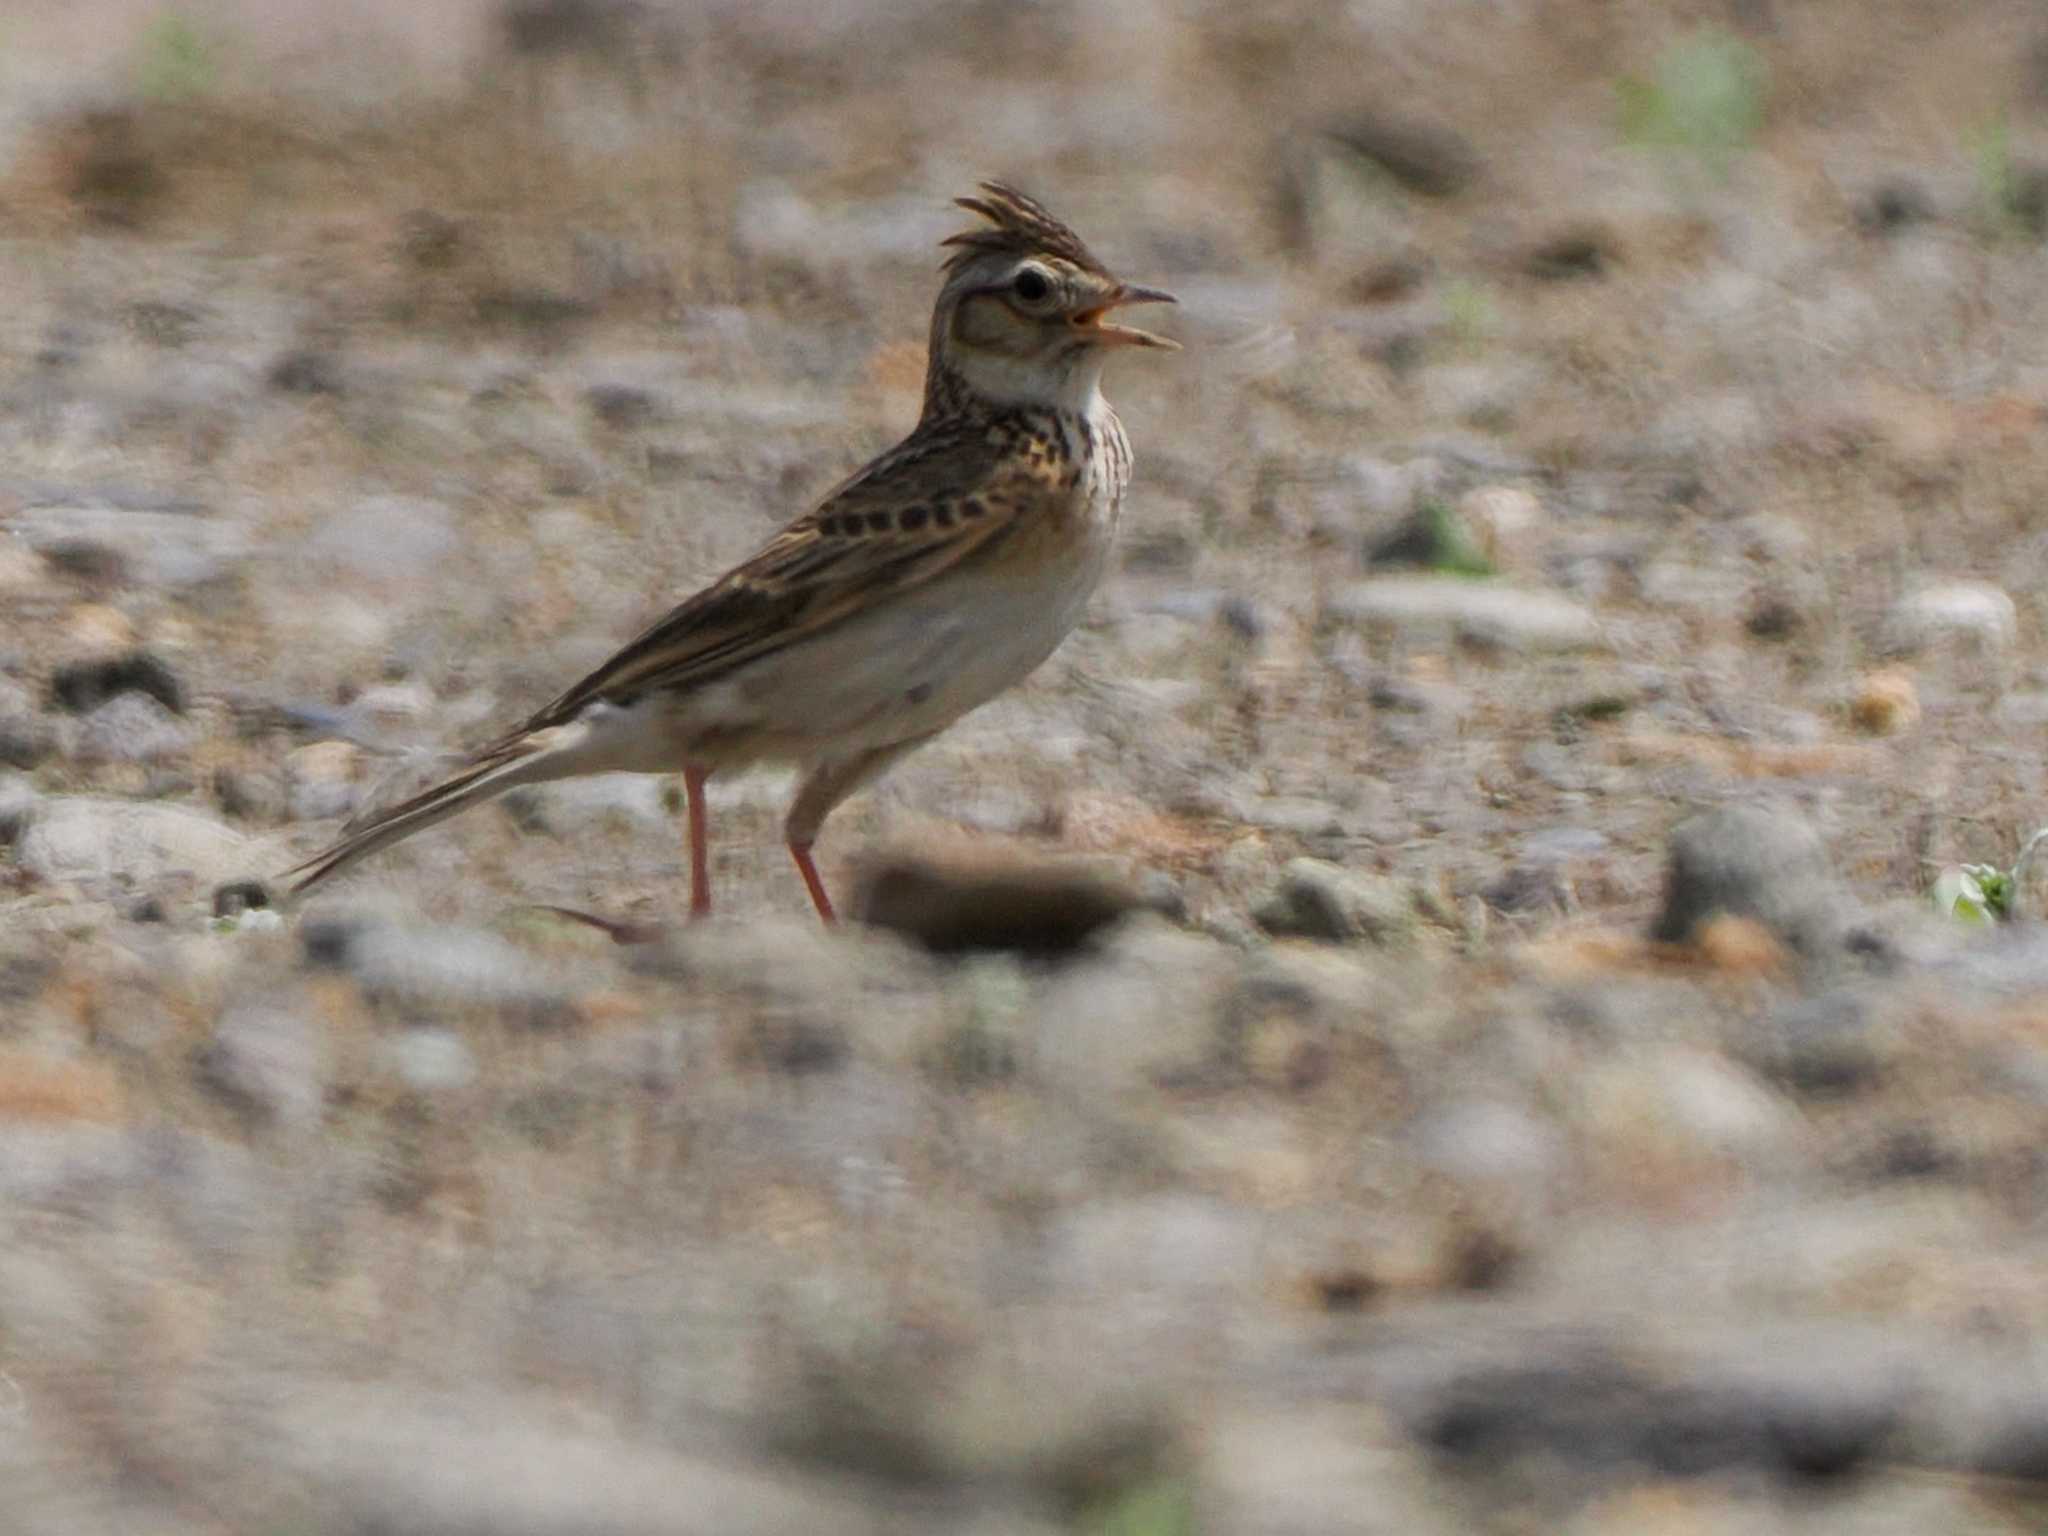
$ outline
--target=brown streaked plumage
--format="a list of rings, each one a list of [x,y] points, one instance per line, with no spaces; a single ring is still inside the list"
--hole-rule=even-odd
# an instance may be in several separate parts
[[[911,435],[841,484],[751,558],[672,611],[441,784],[366,821],[292,871],[295,892],[462,809],[521,784],[602,771],[682,772],[689,801],[693,916],[709,911],[704,784],[712,772],[763,762],[794,762],[806,770],[786,825],[789,850],[822,917],[834,916],[809,850],[830,810],[884,767],[1035,668],[1077,620],[1105,564],[1131,465],[1127,441],[1097,386],[1105,352],[1116,346],[1172,347],[1172,342],[1105,319],[1116,307],[1171,298],[1115,279],[1070,229],[1032,199],[997,183],[982,183],[981,196],[957,200],[989,223],[947,240],[946,281],[935,308],[923,415]]]

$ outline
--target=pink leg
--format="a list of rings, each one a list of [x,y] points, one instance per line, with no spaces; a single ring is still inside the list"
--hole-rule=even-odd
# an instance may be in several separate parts
[[[826,925],[836,925],[837,916],[810,854],[817,834],[829,813],[852,792],[928,737],[872,749],[852,758],[824,760],[816,764],[801,785],[785,823],[786,844],[817,910]]]
[[[691,897],[690,914],[693,920],[709,916],[711,904],[708,870],[708,823],[705,799],[705,787],[709,770],[691,767],[684,771],[687,805],[691,871]]]
[[[811,844],[792,840],[788,844],[789,851],[823,922],[828,925],[836,925],[837,919],[833,906],[811,856]]]

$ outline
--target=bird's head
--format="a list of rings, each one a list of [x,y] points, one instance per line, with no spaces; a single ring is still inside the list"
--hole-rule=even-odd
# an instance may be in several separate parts
[[[928,405],[943,391],[960,387],[994,402],[1083,408],[1092,400],[1106,354],[1119,347],[1177,350],[1175,341],[1111,320],[1113,312],[1132,304],[1175,302],[1171,293],[1122,282],[1097,260],[1071,229],[1032,199],[1004,185],[983,182],[982,196],[957,199],[960,205],[982,216],[988,224],[950,237],[946,279],[934,316]]]

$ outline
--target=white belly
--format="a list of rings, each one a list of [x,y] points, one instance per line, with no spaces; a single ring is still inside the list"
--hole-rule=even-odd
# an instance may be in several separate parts
[[[733,674],[680,695],[650,690],[627,707],[596,703],[580,717],[575,771],[674,772],[689,764],[733,768],[760,762],[808,762],[848,756],[930,735],[1016,684],[1044,662],[1079,621],[1102,573],[1110,544],[1105,534],[1028,583],[1001,569],[955,571],[930,587],[901,595],[869,615],[847,621],[806,642],[747,664]]]
[[[1080,620],[1104,566],[1104,548],[1076,551],[1064,569],[1027,584],[1004,572],[963,572],[756,665],[682,704],[697,721],[720,716],[789,745],[764,749],[763,757],[835,756],[930,735],[1019,682],[1045,661]]]

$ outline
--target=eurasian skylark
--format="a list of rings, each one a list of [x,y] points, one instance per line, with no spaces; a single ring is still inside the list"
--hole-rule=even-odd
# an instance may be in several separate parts
[[[611,771],[682,772],[687,798],[693,917],[710,911],[705,786],[710,774],[760,763],[793,762],[805,772],[786,822],[787,847],[822,918],[835,916],[810,852],[826,816],[861,784],[1042,664],[1077,622],[1105,568],[1132,464],[1125,433],[1098,386],[1107,353],[1118,347],[1174,348],[1172,341],[1108,320],[1120,306],[1173,300],[1165,291],[1122,283],[1042,205],[1007,186],[984,182],[981,196],[957,200],[988,223],[950,238],[945,280],[933,314],[923,413],[913,433],[843,483],[745,562],[670,612],[625,648],[435,787],[346,829],[342,840],[291,870],[296,892],[446,817],[522,784]]]

